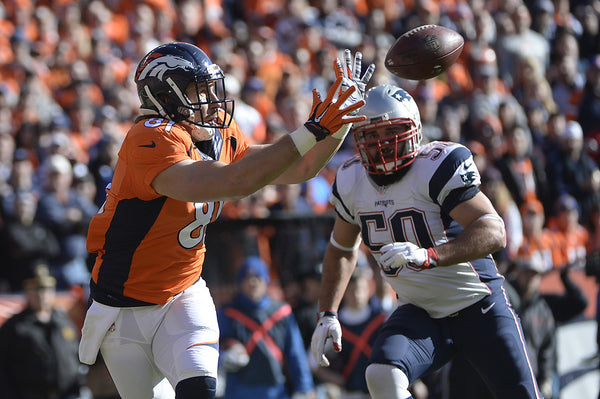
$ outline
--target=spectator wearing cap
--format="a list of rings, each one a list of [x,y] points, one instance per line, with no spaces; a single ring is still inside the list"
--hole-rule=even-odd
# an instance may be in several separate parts
[[[588,256],[590,233],[580,222],[580,213],[579,206],[575,198],[566,193],[557,198],[552,211],[552,215],[548,222],[548,226],[556,235],[556,246],[560,253],[560,262],[555,263],[555,269],[543,275],[540,291],[544,294],[561,294],[569,292],[567,284],[561,282],[561,273],[568,273],[568,278],[574,282],[587,298],[587,307],[579,305],[571,306],[572,311],[583,308],[584,315],[591,318],[595,316],[596,306],[596,297],[598,290],[597,284],[594,278],[586,275],[585,268]],[[566,312],[567,316],[560,317],[561,319],[574,317],[572,313]]]
[[[304,398],[314,397],[312,376],[309,369],[303,340],[291,307],[288,303],[276,300],[267,294],[270,279],[268,267],[262,259],[252,256],[246,258],[240,268],[237,277],[239,291],[231,303],[225,304],[217,313],[220,331],[221,355],[220,367],[225,373],[224,399],[263,398],[267,399]],[[248,355],[247,363],[238,361],[240,352]],[[241,343],[246,351],[241,352],[239,346],[231,343]],[[230,354],[229,349],[236,351],[237,356]]]
[[[40,263],[23,282],[23,290],[26,300],[25,309],[12,317],[0,328],[0,390],[3,398],[10,399],[26,398],[31,399],[73,399],[81,397],[82,377],[78,354],[78,332],[67,313],[54,304],[56,281],[49,273],[48,268]]]
[[[261,77],[251,76],[246,81],[242,87],[241,92],[241,99],[246,103],[256,109],[261,115],[265,121],[268,120],[270,114],[276,112],[275,103],[265,94],[265,83]]]
[[[562,194],[568,194],[574,197],[579,206],[580,220],[588,220],[590,212],[594,203],[600,201],[600,170],[597,164],[585,150],[583,132],[581,126],[575,121],[567,121],[564,131],[560,138],[561,146],[560,157],[557,162],[546,164],[547,180],[553,182],[550,198],[557,198]]]
[[[523,230],[523,238],[522,243],[518,249],[517,256],[521,258],[530,258],[534,257],[539,260],[545,272],[552,270],[561,266],[563,257],[559,242],[560,236],[550,229],[545,227],[545,209],[541,202],[536,199],[529,199],[524,202],[520,208]]]
[[[49,156],[41,167],[44,185],[38,207],[36,219],[50,229],[59,240],[61,250],[60,257],[51,262],[50,267],[53,274],[57,279],[59,288],[65,288],[72,285],[88,286],[90,277],[87,265],[88,253],[86,247],[86,238],[88,226],[91,219],[96,213],[98,208],[89,198],[85,197],[72,188],[72,183],[74,178],[72,165],[67,158],[58,154]]]
[[[579,269],[583,269],[587,252],[589,237],[589,231],[579,222],[580,218],[580,208],[578,203],[574,197],[568,194],[564,194],[556,199],[553,210],[553,214],[547,225],[558,235],[558,241],[561,252],[561,263],[554,267],[568,266],[573,266]]]

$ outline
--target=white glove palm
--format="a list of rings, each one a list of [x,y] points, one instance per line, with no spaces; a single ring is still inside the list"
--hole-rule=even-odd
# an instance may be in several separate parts
[[[325,355],[326,340],[331,339],[335,351],[340,352],[342,348],[341,345],[341,339],[342,335],[341,326],[336,315],[325,315],[324,311],[319,314],[317,325],[313,333],[311,340],[311,351],[314,358],[318,364],[324,367],[328,367],[331,364]]]
[[[385,245],[381,249],[381,256],[379,262],[385,272],[394,272],[405,265],[408,267],[418,271],[435,267],[437,264],[437,255],[432,248],[427,249],[421,248],[410,242],[396,242]]]
[[[344,53],[345,68],[344,69],[344,78],[342,82],[342,91],[346,91],[350,86],[354,86],[358,89],[343,103],[343,108],[347,107],[363,99],[365,95],[366,87],[374,72],[375,68],[375,64],[370,64],[361,79],[360,75],[362,70],[362,53],[357,51],[354,58],[354,62],[352,62],[352,52],[347,48]]]

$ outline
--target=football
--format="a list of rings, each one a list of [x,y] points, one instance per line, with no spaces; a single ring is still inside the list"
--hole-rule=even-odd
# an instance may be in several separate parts
[[[385,60],[385,66],[391,73],[401,78],[413,80],[423,80],[432,78],[437,76],[449,68],[460,57],[464,44],[464,38],[457,31],[438,25],[422,25],[407,32],[400,36],[388,50]]]

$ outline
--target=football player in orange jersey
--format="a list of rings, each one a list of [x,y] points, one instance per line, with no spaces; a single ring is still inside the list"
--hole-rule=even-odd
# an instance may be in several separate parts
[[[112,182],[108,185],[106,202],[90,223],[87,242],[88,250],[97,255],[90,284],[92,302],[86,316],[80,346],[80,358],[83,363],[94,364],[99,349],[119,393],[124,399],[158,397],[160,390],[179,399],[215,397],[219,332],[213,300],[201,275],[205,249],[204,236],[207,225],[218,217],[224,201],[244,197],[269,184],[299,183],[315,176],[339,147],[351,123],[365,119],[352,114],[364,104],[362,96],[375,67],[371,65],[360,79],[361,56],[357,52],[353,66],[350,51],[345,52],[345,67],[340,60],[335,61],[336,79],[325,100],[313,89],[313,106],[308,121],[295,131],[270,145],[249,145],[233,119],[234,102],[226,96],[223,72],[202,50],[192,44],[176,42],[159,46],[148,53],[140,62],[135,75],[142,112],[124,139]],[[166,378],[170,384],[160,383]]]

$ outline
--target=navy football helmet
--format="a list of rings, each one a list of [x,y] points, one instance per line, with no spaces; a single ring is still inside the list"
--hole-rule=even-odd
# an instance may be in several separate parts
[[[230,125],[234,109],[234,100],[226,96],[224,80],[224,75],[220,67],[212,62],[208,56],[199,48],[191,44],[182,42],[174,42],[157,47],[151,51],[140,61],[135,74],[135,79],[143,113],[156,112],[162,117],[178,122],[185,121],[207,128],[226,128]],[[191,119],[195,111],[201,111],[202,105],[216,104],[225,112],[220,112],[218,117],[211,120],[204,120],[205,112],[199,112],[195,115],[202,115],[200,122]],[[185,94],[190,84],[195,84],[197,101],[193,101]]]

